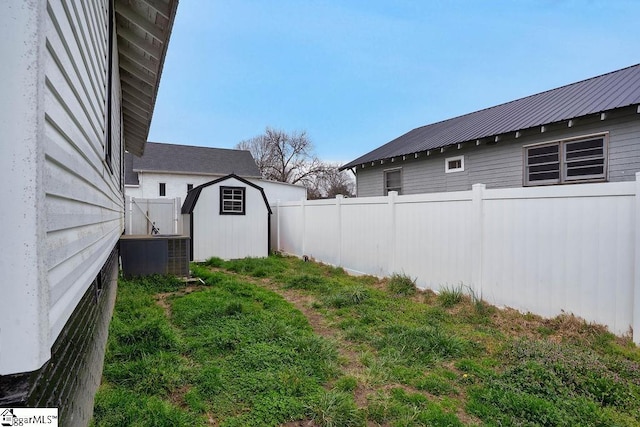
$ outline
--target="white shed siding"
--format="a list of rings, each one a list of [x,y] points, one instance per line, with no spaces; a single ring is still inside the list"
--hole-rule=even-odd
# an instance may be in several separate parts
[[[402,194],[410,194],[469,190],[474,183],[482,182],[489,188],[504,188],[521,187],[523,183],[523,146],[525,145],[602,132],[609,132],[609,156],[608,160],[609,172],[608,177],[610,182],[635,180],[635,172],[640,171],[640,115],[633,109],[611,113],[609,118],[603,121],[596,117],[575,120],[576,125],[570,128],[564,123],[547,126],[546,132],[542,133],[539,128],[524,131],[520,138],[511,137],[491,146],[468,143],[460,149],[449,147],[442,153],[434,149],[428,157],[424,152],[416,159],[408,155],[406,161],[397,158],[395,162],[386,161],[381,165],[377,161],[375,166],[357,167],[357,185],[359,197],[384,195],[384,169],[402,167]],[[446,157],[464,155],[465,170],[461,172],[445,173],[444,164]]]
[[[106,123],[107,51],[107,0],[80,2],[61,0],[48,2],[45,21],[46,43],[45,63],[44,124],[45,173],[44,186],[45,197],[44,208],[46,217],[45,260],[49,297],[49,344],[53,343],[85,291],[99,271],[123,230],[123,199],[121,191],[121,145],[119,79],[117,75],[117,53],[113,55],[114,69],[112,100],[112,148],[111,171],[105,161]]]
[[[192,237],[193,241],[193,255],[194,261],[203,261],[214,256],[225,259],[233,259],[247,257],[264,257],[268,255],[268,211],[260,190],[246,184],[234,178],[230,178],[221,182],[203,188],[192,213],[193,223]],[[245,215],[220,215],[220,186],[245,187]]]

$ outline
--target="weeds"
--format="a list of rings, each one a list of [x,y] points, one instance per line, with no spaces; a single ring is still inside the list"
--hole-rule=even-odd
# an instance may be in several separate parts
[[[415,280],[403,274],[393,273],[389,279],[387,284],[387,288],[390,293],[397,296],[410,296],[416,294],[416,287]]]
[[[397,274],[382,283],[372,276],[354,277],[337,268],[280,256],[266,258],[225,261],[215,258],[191,268],[205,285],[187,290],[176,279],[158,277],[121,282],[108,345],[103,384],[96,398],[95,426],[162,425],[278,426],[289,421],[326,426],[388,425],[392,426],[535,425],[635,426],[640,424],[640,350],[633,344],[568,314],[551,319],[494,308],[465,286],[443,288],[439,294],[425,293],[417,299],[414,279]],[[303,306],[313,324],[280,295],[264,288],[275,289]],[[313,328],[332,337],[328,340],[313,333]]]
[[[448,308],[452,307],[462,302],[464,296],[463,287],[462,283],[460,285],[453,287],[446,286],[441,288],[437,298],[440,303],[443,307]]]
[[[314,421],[317,425],[325,427],[339,427],[364,426],[364,420],[363,415],[356,406],[352,396],[346,393],[335,391],[328,391],[320,393],[313,403],[307,407],[307,413],[310,419]]]

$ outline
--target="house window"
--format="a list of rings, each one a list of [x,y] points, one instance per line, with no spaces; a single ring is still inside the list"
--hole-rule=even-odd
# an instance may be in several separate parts
[[[605,134],[577,139],[566,140],[524,147],[525,164],[524,185],[535,185],[558,184],[586,181],[606,180],[607,170],[607,139]]]
[[[401,195],[402,182],[401,169],[390,170],[384,171],[384,185],[385,183],[384,191],[384,195],[386,195],[391,191],[396,191]]]
[[[159,183],[159,196],[162,197],[166,196],[166,183]]]
[[[464,156],[457,156],[455,157],[450,157],[445,159],[445,173],[458,172],[464,171]]]
[[[243,215],[245,214],[245,187],[220,187],[220,214]]]
[[[187,191],[191,191],[193,188],[193,184],[187,184]]]

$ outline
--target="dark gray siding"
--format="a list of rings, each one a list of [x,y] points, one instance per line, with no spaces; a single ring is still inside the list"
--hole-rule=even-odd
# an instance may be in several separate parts
[[[608,181],[627,181],[635,179],[635,173],[640,171],[640,114],[633,108],[610,113],[610,117],[603,121],[597,116],[575,122],[574,126],[569,128],[566,123],[548,126],[544,133],[538,128],[526,131],[518,138],[512,137],[491,145],[483,144],[479,146],[469,143],[460,148],[450,147],[442,153],[434,149],[428,157],[423,151],[419,157],[409,156],[403,162],[402,157],[397,157],[393,163],[387,160],[382,165],[378,160],[374,166],[357,167],[357,188],[359,197],[383,195],[383,171],[391,168],[402,167],[402,194],[409,194],[469,190],[474,183],[483,183],[489,188],[519,187],[523,185],[523,145],[547,142],[565,138],[604,132],[609,132]],[[445,158],[464,155],[464,172],[445,173]]]

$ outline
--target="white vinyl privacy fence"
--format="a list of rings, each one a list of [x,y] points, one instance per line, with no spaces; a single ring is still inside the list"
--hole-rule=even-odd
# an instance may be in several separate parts
[[[183,234],[182,218],[180,211],[181,207],[180,198],[162,198],[152,199],[136,198],[127,196],[126,200],[125,221],[125,234],[130,235],[171,234]]]
[[[403,273],[417,279],[418,287],[437,290],[462,284],[490,303],[550,317],[566,312],[606,325],[617,334],[625,334],[633,326],[635,342],[640,342],[640,172],[634,182],[605,183],[506,189],[487,189],[481,184],[474,185],[471,191],[399,196],[393,192],[388,196],[279,203],[275,209],[276,243],[279,250],[296,255],[307,255],[319,261],[342,267],[351,272],[385,276],[395,273]]]

